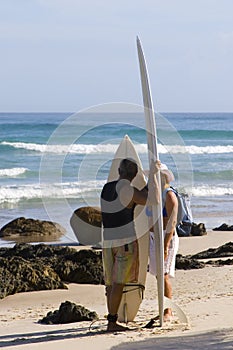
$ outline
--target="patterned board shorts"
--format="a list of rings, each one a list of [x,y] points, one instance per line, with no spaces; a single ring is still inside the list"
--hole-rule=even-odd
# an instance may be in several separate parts
[[[169,275],[170,277],[174,277],[175,275],[175,267],[176,255],[178,251],[179,245],[179,238],[176,232],[172,239],[168,251],[168,255],[165,261],[164,262],[164,273]],[[154,233],[150,232],[150,257],[149,272],[153,275],[157,276],[157,269],[155,255],[155,244]],[[165,231],[164,234],[165,236]]]
[[[105,280],[105,285],[112,285],[113,283],[122,284],[137,282],[138,280],[139,266],[138,241],[134,241],[132,242],[121,246],[109,248],[104,248],[103,251],[104,274]]]

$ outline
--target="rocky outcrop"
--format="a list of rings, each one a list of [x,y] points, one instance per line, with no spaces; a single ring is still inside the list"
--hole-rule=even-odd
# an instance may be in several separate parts
[[[75,216],[79,217],[80,219],[89,224],[93,226],[100,227],[101,227],[102,222],[102,218],[101,211],[99,207],[92,207],[88,206],[86,207],[81,207],[75,210],[71,219],[71,223],[73,219],[74,221]]]
[[[81,305],[76,305],[76,304],[69,301],[60,304],[59,310],[55,310],[54,312],[50,311],[43,319],[39,320],[39,323],[46,324],[63,324],[75,322],[88,321],[92,321],[98,319],[98,316],[96,312],[87,309]]]
[[[100,246],[101,238],[101,233],[102,217],[101,212],[99,207],[81,207],[74,211],[70,219],[70,225],[78,241],[81,245],[94,246]]]
[[[207,234],[206,228],[204,224],[205,223],[198,223],[200,224],[192,223],[191,232],[191,236],[202,236]]]
[[[202,268],[208,265],[216,266],[231,265],[233,264],[233,242],[229,242],[217,248],[211,248],[205,251],[192,255],[185,256],[179,255],[176,256],[176,269],[186,269],[184,270]],[[228,257],[232,257],[232,259],[225,259]],[[213,260],[208,260],[210,259],[215,259]],[[206,262],[202,261],[205,260],[206,260]],[[200,259],[202,260],[201,262]]]
[[[176,259],[176,269],[181,269],[185,270],[196,269],[203,268],[205,267],[205,263],[198,261],[198,260],[191,257],[187,257],[180,255],[182,254],[177,254]]]
[[[233,242],[229,242],[217,248],[211,248],[205,251],[203,251],[192,256],[193,259],[206,259],[215,258],[228,257],[232,256],[233,258]]]
[[[2,227],[0,231],[0,237],[5,239],[14,241],[19,239],[24,242],[41,242],[45,237],[46,241],[52,240],[56,240],[60,237],[66,232],[64,228],[60,225],[56,223],[50,221],[46,221],[27,218],[19,217]]]
[[[65,282],[95,284],[103,284],[103,278],[102,257],[101,252],[97,252],[90,250],[82,250],[78,251],[72,248],[59,246],[51,246],[42,244],[36,245],[22,243],[16,245],[12,248],[0,248],[0,298],[4,298],[5,296],[19,292],[23,292],[27,291],[66,288]]]
[[[102,261],[102,252],[89,249],[82,249],[78,251],[76,249],[65,246],[54,246],[41,244],[35,245],[20,243],[11,248],[0,248],[0,299],[8,295],[21,292],[67,288],[66,283],[69,282],[85,284],[104,284]],[[176,262],[176,269],[186,269],[184,270],[202,268],[210,264],[217,266],[233,264],[233,259],[215,261],[211,262],[209,261],[205,263],[198,259],[222,258],[233,257],[233,243],[229,242],[221,247],[205,251],[198,254],[187,256],[177,255]]]
[[[233,231],[233,225],[229,225],[225,223],[224,223],[218,227],[214,228],[213,227],[213,231]]]
[[[0,298],[3,298],[8,295],[23,292],[44,290],[61,289],[67,289],[66,285],[62,282],[58,274],[50,267],[38,262],[34,261],[28,261],[23,258],[19,256],[14,256],[7,258],[0,257]]]

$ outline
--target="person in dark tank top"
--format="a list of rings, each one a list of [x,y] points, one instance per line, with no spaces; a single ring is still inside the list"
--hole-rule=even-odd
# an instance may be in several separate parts
[[[134,211],[137,204],[145,205],[148,198],[148,190],[147,186],[141,190],[139,190],[131,185],[132,181],[138,173],[138,167],[134,160],[130,159],[123,159],[120,163],[119,170],[119,179],[105,184],[101,193],[101,207],[103,227],[103,261],[106,290],[108,312],[107,321],[108,319],[107,331],[124,331],[129,329],[117,323],[117,313],[121,301],[124,285],[128,283],[138,282],[139,263],[138,250],[138,243],[135,230],[134,221]],[[156,167],[152,168],[157,171]],[[154,172],[152,177],[154,178]],[[154,192],[152,197],[154,198]]]

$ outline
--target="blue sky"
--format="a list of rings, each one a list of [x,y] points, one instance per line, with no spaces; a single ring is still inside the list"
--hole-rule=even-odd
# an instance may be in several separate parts
[[[112,102],[125,102],[141,104],[142,100],[136,46],[136,36],[139,35],[145,52],[150,78],[155,110],[160,112],[199,111],[233,111],[233,94],[232,90],[233,74],[233,0],[227,0],[123,0],[114,1],[106,0],[0,0],[0,47],[1,51],[0,66],[0,111],[39,111],[74,112],[98,104]]]

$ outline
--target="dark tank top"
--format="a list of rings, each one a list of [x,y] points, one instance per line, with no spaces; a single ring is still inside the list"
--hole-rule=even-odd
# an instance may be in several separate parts
[[[114,181],[106,184],[103,188],[101,195],[101,203],[102,219],[104,230],[104,240],[111,240],[129,238],[131,237],[134,238],[136,237],[134,222],[134,212],[135,204],[130,208],[123,206],[120,201],[116,190],[116,186],[118,183],[118,181]]]

